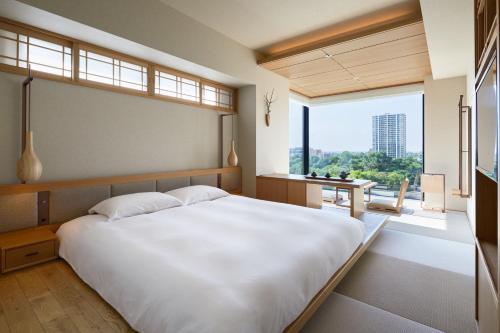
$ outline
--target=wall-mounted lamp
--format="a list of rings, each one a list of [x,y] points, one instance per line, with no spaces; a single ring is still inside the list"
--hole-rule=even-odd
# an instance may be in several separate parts
[[[43,168],[41,163],[34,150],[33,141],[33,133],[31,130],[31,85],[33,78],[30,67],[29,69],[28,76],[23,82],[22,97],[22,154],[17,163],[17,177],[24,183],[38,180],[41,176]]]
[[[231,149],[228,155],[227,160],[229,166],[237,166],[238,162],[238,157],[236,154],[235,150],[234,131],[234,115],[235,114],[231,115]]]
[[[227,162],[229,166],[237,166],[238,162],[238,157],[235,150],[234,129],[234,120],[235,114],[225,114],[220,116],[220,123],[221,133],[220,137],[221,147],[220,163],[220,167],[224,166],[223,165],[223,158],[222,154],[224,148],[223,146],[224,138],[224,134],[223,132],[224,124],[223,120],[225,116],[226,117],[230,116],[231,118],[231,148],[229,153],[227,157]]]

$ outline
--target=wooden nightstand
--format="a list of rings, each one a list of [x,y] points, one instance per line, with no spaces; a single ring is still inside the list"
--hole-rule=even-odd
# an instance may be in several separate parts
[[[31,229],[8,233],[0,234],[0,272],[5,273],[58,258],[58,244],[56,236],[50,229],[44,228]]]

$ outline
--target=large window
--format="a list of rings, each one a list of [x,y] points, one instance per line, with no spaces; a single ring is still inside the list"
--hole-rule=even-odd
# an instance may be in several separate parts
[[[293,174],[304,174],[304,158],[303,135],[304,126],[303,120],[304,112],[302,103],[292,100],[290,101],[289,124],[290,124],[289,139],[290,154],[289,159],[289,172]]]
[[[142,91],[147,92],[148,77],[147,72],[147,65],[138,64],[126,61],[114,56],[108,56],[84,49],[80,49],[79,66],[79,78],[85,80]]]
[[[27,31],[17,32],[15,28],[6,24],[0,24],[0,63],[21,68],[28,68],[28,66],[37,71],[65,77],[71,78],[72,74],[72,51],[70,43],[53,38],[47,38],[43,39],[38,37],[38,33],[35,37]]]
[[[309,158],[307,162],[300,159],[301,152],[298,144],[302,139],[298,130],[301,125],[301,119],[296,116],[298,107],[291,102],[290,119],[291,146],[290,151],[290,173],[301,173],[304,165],[309,168],[308,172],[315,172],[320,175],[330,174],[335,177],[342,171],[349,171],[352,178],[368,179],[379,183],[373,192],[379,195],[391,197],[395,196],[405,178],[410,179],[410,186],[406,197],[418,199],[420,197],[419,188],[420,175],[423,171],[423,103],[422,94],[416,93],[407,95],[383,97],[326,104],[309,108],[308,147]]]

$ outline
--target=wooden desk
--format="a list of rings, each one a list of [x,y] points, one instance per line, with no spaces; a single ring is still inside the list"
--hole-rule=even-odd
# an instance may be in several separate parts
[[[318,179],[308,179],[301,175],[276,174],[265,175],[257,176],[257,198],[271,201],[287,203],[316,208],[320,208],[322,203],[322,186],[330,186],[334,187],[338,186],[349,190],[350,196],[350,216],[357,217],[364,212],[364,187],[370,184],[372,181],[357,179],[352,182],[331,181]]]

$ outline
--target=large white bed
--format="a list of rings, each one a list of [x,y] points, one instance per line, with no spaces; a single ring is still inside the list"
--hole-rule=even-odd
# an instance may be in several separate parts
[[[133,328],[141,332],[254,333],[281,332],[300,315],[311,300],[341,266],[347,261],[363,240],[364,228],[361,222],[346,215],[321,210],[264,201],[238,196],[227,196],[218,199],[125,218],[110,222],[102,215],[90,215],[81,217],[62,225],[57,232],[60,243],[59,253],[73,268],[80,277],[94,289],[122,315]]]

